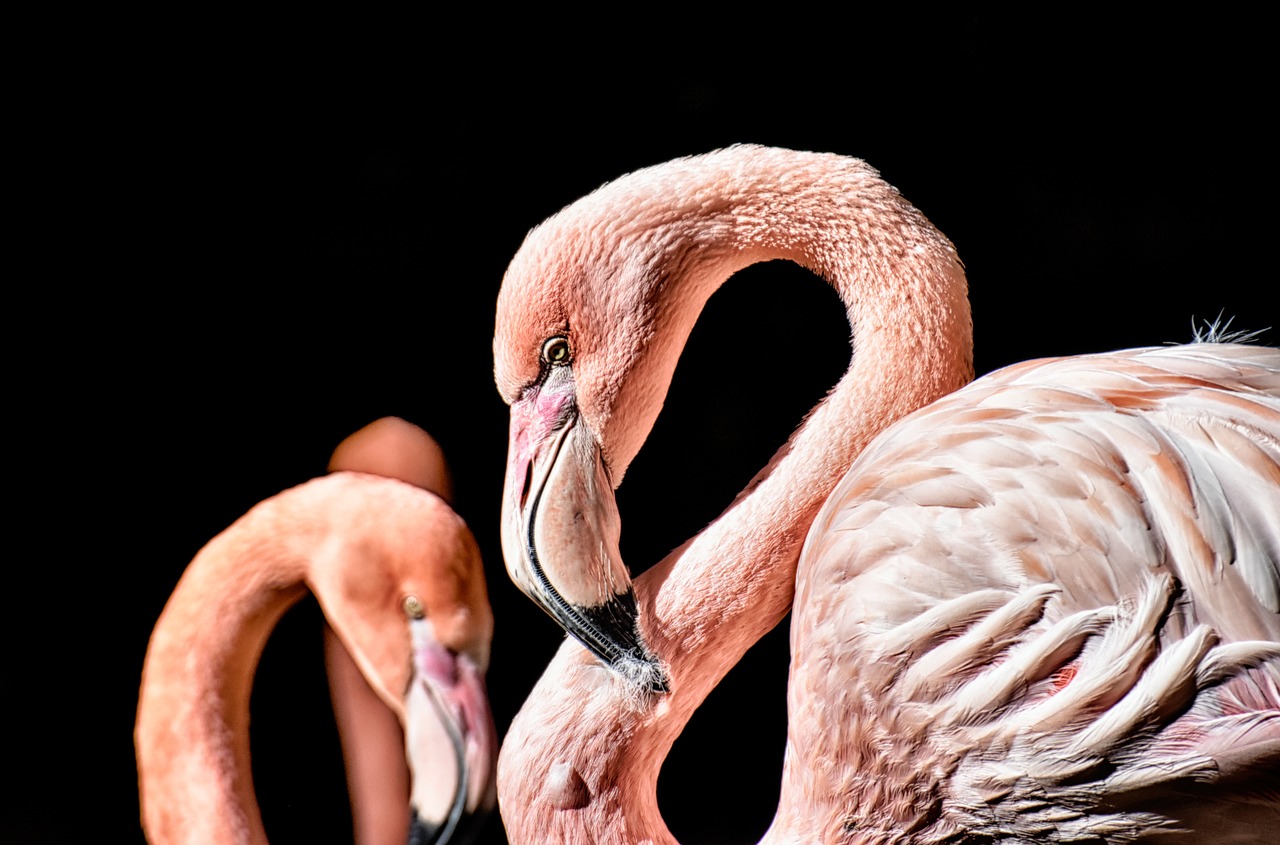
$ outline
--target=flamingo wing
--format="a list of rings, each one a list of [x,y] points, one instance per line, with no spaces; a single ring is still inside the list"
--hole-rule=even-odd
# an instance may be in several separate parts
[[[1128,806],[1120,821],[1102,812],[1141,785],[1212,781],[1241,801],[1250,776],[1280,768],[1280,396],[1280,351],[1244,345],[1194,345],[1023,363],[986,377],[916,413],[871,443],[817,517],[800,558],[794,623],[788,777],[805,781],[783,795],[881,795],[859,780],[876,776],[897,786],[895,797],[860,802],[864,812],[881,803],[886,827],[936,824],[963,805],[961,783],[1045,784],[1072,781],[1072,797],[1040,798],[1045,813],[1083,813],[1081,825],[1149,827],[1155,817],[1194,821],[1169,786],[1150,817],[1140,801]],[[1280,821],[1280,793],[1273,784],[1262,805]],[[846,809],[836,797],[825,824],[840,824]],[[1074,782],[1089,765],[1108,774]],[[941,800],[929,821],[924,794]]]

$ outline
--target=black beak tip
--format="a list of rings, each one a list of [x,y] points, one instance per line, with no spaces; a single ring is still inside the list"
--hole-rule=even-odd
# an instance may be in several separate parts
[[[628,591],[599,606],[592,607],[572,606],[563,617],[556,616],[563,626],[605,665],[632,684],[655,694],[664,694],[670,691],[669,681],[660,660],[648,649],[640,633],[637,622],[638,616],[634,594]]]
[[[479,837],[485,827],[490,814],[486,812],[480,812],[473,814],[464,813],[452,824],[438,825],[422,819],[414,808],[408,838],[408,845],[471,845],[479,841]]]

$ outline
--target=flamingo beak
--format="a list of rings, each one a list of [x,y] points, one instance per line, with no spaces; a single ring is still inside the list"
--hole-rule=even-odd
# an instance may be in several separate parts
[[[630,682],[656,692],[666,692],[669,686],[662,667],[646,646],[638,628],[638,612],[631,580],[619,552],[620,520],[611,482],[597,440],[575,409],[571,381],[561,382],[512,404],[509,456],[503,500],[502,543],[508,573],[517,586],[603,663]]]
[[[406,751],[412,776],[411,799],[412,814],[411,845],[456,845],[475,841],[496,805],[496,765],[498,737],[484,687],[483,672],[468,655],[455,653],[436,642],[427,619],[411,619],[414,673],[406,704]]]

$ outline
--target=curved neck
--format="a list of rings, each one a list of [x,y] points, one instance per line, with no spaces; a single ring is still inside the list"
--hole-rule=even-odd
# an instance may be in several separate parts
[[[680,273],[640,273],[654,285],[647,295],[659,302],[657,324],[666,336],[653,339],[640,373],[669,384],[679,352],[708,297],[733,273],[750,264],[779,258],[794,261],[830,281],[845,302],[853,332],[854,355],[848,372],[718,520],[635,580],[643,636],[670,671],[671,693],[642,702],[572,642],[563,646],[508,732],[502,755],[519,781],[504,789],[504,817],[513,841],[672,841],[657,809],[656,782],[662,760],[696,708],[750,646],[781,620],[792,605],[797,560],[806,534],[824,500],[871,438],[900,417],[962,386],[972,378],[972,333],[964,271],[949,242],[869,168],[844,158],[837,173],[827,164],[735,183],[738,192],[716,203],[691,204],[664,225],[681,237],[646,236],[645,243],[675,244],[679,254],[661,259]]]
[[[707,299],[734,272],[747,264],[778,259],[791,260],[828,280],[842,299],[852,328],[853,354],[848,372],[719,518],[636,581],[645,639],[669,665],[675,687],[684,687],[686,718],[750,646],[781,620],[791,607],[796,563],[803,540],[822,503],[872,437],[900,418],[972,380],[972,329],[965,276],[951,244],[892,188],[865,167],[835,178],[824,172],[783,196],[753,183],[742,201],[708,219],[682,224],[696,230],[705,255],[684,278],[672,280],[664,299],[691,303],[673,322],[683,343]]]
[[[164,610],[153,633],[144,668],[135,735],[143,825],[152,843],[264,843],[266,838],[252,785],[248,730],[250,693],[253,676],[265,643],[281,616],[305,594],[303,558],[262,540],[249,544],[230,528],[206,545],[189,565]],[[261,505],[237,522],[233,529],[266,518]],[[246,535],[272,536],[270,532],[246,531]]]

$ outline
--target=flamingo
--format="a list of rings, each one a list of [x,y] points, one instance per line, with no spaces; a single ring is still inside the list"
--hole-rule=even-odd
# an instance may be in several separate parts
[[[570,633],[510,726],[498,763],[499,810],[512,843],[672,843],[655,798],[660,765],[695,709],[753,643],[792,611],[787,737],[779,806],[762,842],[917,843],[1181,841],[1265,842],[1280,823],[1280,353],[1211,331],[1194,344],[1023,363],[973,381],[966,275],[951,243],[865,162],[838,155],[739,145],[633,172],[573,203],[532,230],[509,264],[499,296],[494,341],[496,383],[511,412],[501,528],[504,558],[510,579]],[[829,281],[847,306],[854,352],[847,373],[719,517],[633,580],[619,553],[620,519],[613,492],[651,429],[692,326],[710,295],[737,270],[774,258],[793,261]]]
[[[266,843],[266,835],[254,796],[249,762],[248,707],[253,674],[272,627],[310,589],[315,595],[331,628],[326,657],[353,803],[357,841],[458,842],[473,834],[495,802],[493,770],[498,740],[484,689],[493,624],[478,546],[469,529],[441,497],[423,488],[449,490],[449,475],[438,446],[426,433],[399,418],[384,418],[345,439],[332,456],[329,473],[260,502],[202,548],[188,566],[154,627],[143,670],[135,731],[142,826],[153,845]],[[404,764],[380,747],[391,737],[399,741],[410,775],[398,774]],[[395,714],[390,725],[378,710]]]
[[[346,775],[355,841],[361,845],[402,845],[412,824],[409,802],[403,799],[410,794],[410,773],[404,753],[404,733],[396,713],[386,706],[331,626],[325,622],[323,632],[325,664]],[[437,441],[420,428],[399,417],[381,417],[341,441],[329,458],[328,472],[354,471],[395,478],[429,491],[452,505],[452,480],[446,459]]]

